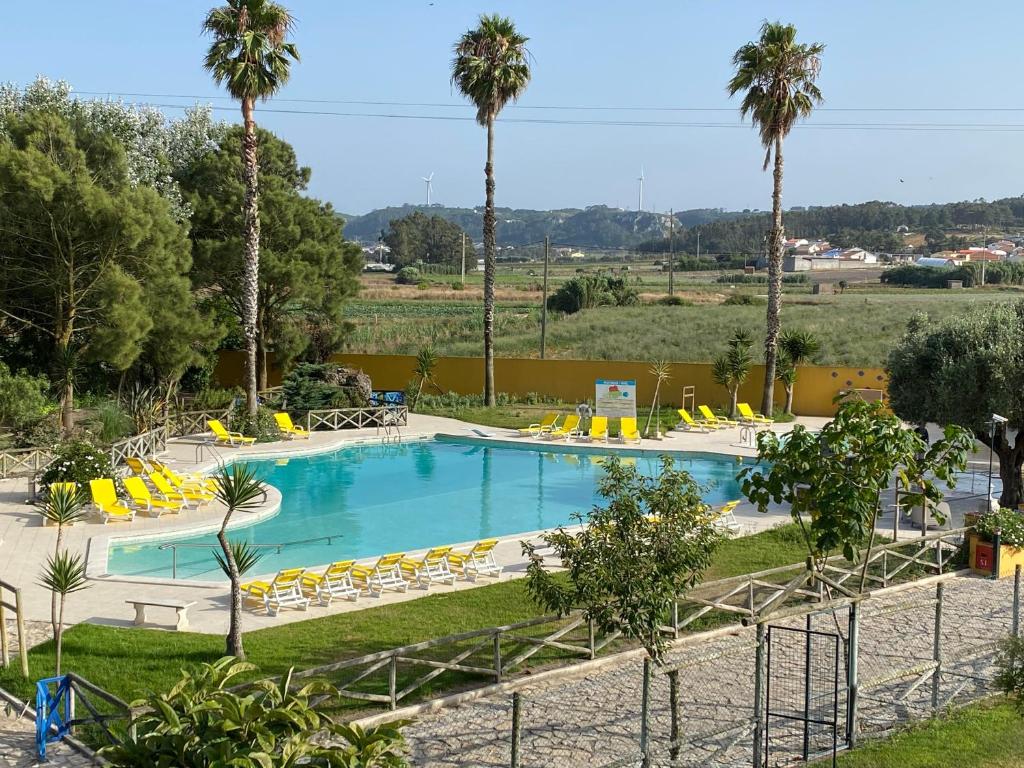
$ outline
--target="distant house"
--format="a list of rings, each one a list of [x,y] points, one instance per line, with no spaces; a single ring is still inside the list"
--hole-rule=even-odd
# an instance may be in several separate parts
[[[808,244],[808,240],[801,238],[791,238],[784,241],[784,248],[788,250],[792,250],[797,248]]]
[[[836,258],[847,260],[853,260],[862,262],[866,264],[874,264],[879,262],[876,254],[867,251],[861,248],[854,247],[841,250]]]
[[[916,266],[929,267],[950,268],[956,265],[955,259],[945,257],[934,253],[932,256],[922,257],[915,262]]]
[[[827,241],[819,240],[812,242],[807,242],[794,248],[794,254],[798,256],[816,256],[830,250],[832,245]]]
[[[1006,256],[1005,252],[997,253],[984,248],[976,247],[970,247],[972,248],[962,249],[956,252],[957,257],[962,261],[967,262],[978,262],[985,261],[989,262],[996,261],[1001,261]]]
[[[990,251],[996,252],[1001,251],[1008,254],[1016,249],[1017,245],[1013,241],[1002,239],[989,244],[987,247]]]

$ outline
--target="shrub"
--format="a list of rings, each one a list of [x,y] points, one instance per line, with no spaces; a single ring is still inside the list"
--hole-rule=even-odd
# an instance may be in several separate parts
[[[1013,699],[1018,711],[1024,716],[1024,638],[1012,636],[1002,641],[996,661],[997,673],[995,679],[995,685],[1002,692]]]
[[[289,411],[296,412],[333,408],[365,407],[369,405],[372,387],[368,377],[360,371],[329,364],[303,363],[295,367],[282,383],[282,395]]]
[[[230,388],[218,388],[214,387],[204,389],[197,393],[187,408],[197,410],[216,410],[225,409],[238,399],[244,397],[244,392],[240,387]]]
[[[18,430],[23,430],[42,420],[55,406],[47,396],[49,384],[45,377],[35,376],[22,372],[12,373],[6,365],[0,362],[0,424]]]
[[[548,309],[569,314],[603,305],[625,306],[639,304],[639,298],[635,289],[629,286],[624,278],[598,275],[586,275],[566,280],[548,299]]]
[[[112,477],[112,467],[109,454],[89,442],[78,440],[72,440],[60,444],[56,447],[54,460],[43,473],[41,482],[44,486],[54,482],[75,482],[85,487],[90,479]]]
[[[88,423],[90,429],[103,444],[110,444],[136,433],[136,426],[131,417],[119,403],[113,400],[109,400],[99,404]]]
[[[416,284],[420,282],[421,275],[418,268],[410,266],[401,268],[396,276],[396,283],[401,284]]]
[[[761,305],[765,304],[765,300],[759,297],[748,294],[732,294],[723,301],[723,305],[734,306],[744,306]]]
[[[422,280],[416,284],[419,290],[426,290],[430,288],[430,284],[427,280]]]
[[[658,300],[658,305],[671,306],[694,306],[693,302],[687,300],[675,295],[672,295],[663,297]]]
[[[987,542],[993,542],[996,529],[1000,531],[1000,540],[1001,544],[1019,548],[1024,547],[1024,516],[1012,509],[1002,508],[997,511],[982,515],[978,520],[975,527],[977,533]]]
[[[761,274],[743,274],[726,274],[720,275],[716,278],[716,282],[720,284],[768,284],[768,276]],[[806,284],[810,282],[809,276],[802,273],[796,274],[787,274],[782,276],[782,284]]]
[[[260,405],[254,417],[250,417],[245,408],[234,412],[230,419],[230,430],[241,432],[245,436],[254,437],[258,443],[276,441],[281,439],[281,434],[274,418],[274,411]]]
[[[465,287],[463,283],[459,281],[453,281],[450,285],[451,290],[460,291],[464,290]]]

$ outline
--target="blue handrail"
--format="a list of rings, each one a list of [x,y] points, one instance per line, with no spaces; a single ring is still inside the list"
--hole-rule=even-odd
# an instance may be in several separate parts
[[[38,757],[41,761],[46,759],[46,743],[62,740],[70,731],[73,714],[71,702],[71,679],[67,676],[40,679],[36,685],[36,744]],[[52,685],[56,685],[56,689],[51,692]]]

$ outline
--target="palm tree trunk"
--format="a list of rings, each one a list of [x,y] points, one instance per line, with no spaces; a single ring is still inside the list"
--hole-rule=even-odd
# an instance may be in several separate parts
[[[246,352],[246,401],[248,414],[255,417],[257,409],[257,317],[260,226],[259,215],[258,162],[256,127],[253,115],[255,102],[251,99],[245,99],[241,102],[244,121],[243,157],[245,189],[244,212],[244,252],[242,298],[242,323]]]
[[[732,419],[736,418],[738,397],[738,385],[730,388],[730,407],[729,418]]]
[[[241,660],[245,660],[241,628],[241,599],[239,587],[240,577],[234,555],[227,538],[225,529],[230,513],[225,519],[225,523],[218,532],[217,537],[226,561],[231,585],[230,624],[226,640],[226,655],[235,657]]]
[[[61,672],[62,656],[63,617],[64,613],[65,596],[61,595],[59,601],[59,612],[57,625],[55,633],[55,676],[60,676]]]
[[[486,406],[494,406],[496,402],[494,375],[493,348],[493,326],[495,306],[496,236],[496,222],[494,206],[495,185],[493,163],[494,129],[493,131],[493,118],[487,121],[487,158],[485,168],[485,209],[483,219],[484,257],[484,361],[485,367],[484,400]]]
[[[794,387],[791,383],[785,386],[786,398],[784,412],[788,415],[792,415]]]
[[[781,137],[776,137],[774,151],[775,155],[774,174],[772,227],[768,249],[768,299],[766,319],[765,358],[765,373],[761,413],[770,417],[774,409],[774,383],[776,375],[777,350],[781,324],[783,233],[782,208],[783,157]]]

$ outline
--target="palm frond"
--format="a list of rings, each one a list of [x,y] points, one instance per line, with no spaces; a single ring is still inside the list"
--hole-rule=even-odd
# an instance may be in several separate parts
[[[40,584],[54,593],[63,596],[82,590],[88,587],[85,562],[81,554],[73,554],[66,551],[62,551],[53,556],[49,557],[45,568],[40,578]]]
[[[525,46],[529,38],[520,34],[510,18],[495,15],[481,15],[478,27],[465,32],[455,44],[452,65],[451,83],[477,107],[477,122],[484,127],[494,120],[507,103],[516,101],[525,89],[530,79],[529,53]]]
[[[60,483],[54,483],[49,488],[45,498],[35,504],[36,508],[45,519],[60,526],[68,525],[83,519],[87,516],[86,506],[88,502],[87,496],[83,488],[76,484]]]
[[[232,554],[239,576],[242,576],[249,572],[262,560],[264,553],[243,539],[229,542]],[[223,554],[218,551],[214,551],[214,556],[218,564],[226,576],[230,577],[230,572],[227,561]]]
[[[215,494],[216,498],[232,511],[242,511],[252,509],[258,506],[266,495],[266,486],[258,476],[255,469],[246,463],[236,463],[226,467],[222,467],[215,476],[217,488]]]

